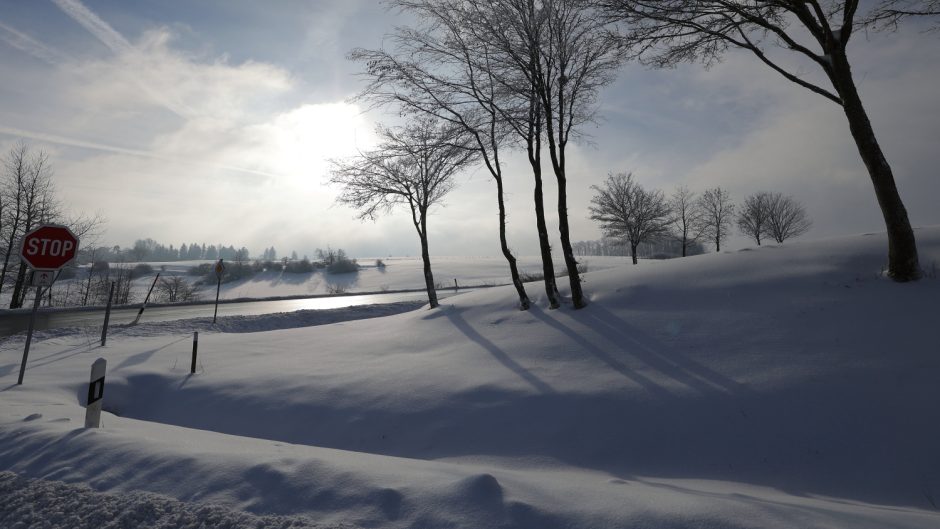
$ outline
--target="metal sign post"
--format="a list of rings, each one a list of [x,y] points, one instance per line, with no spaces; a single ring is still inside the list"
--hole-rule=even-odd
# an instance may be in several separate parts
[[[223,263],[223,259],[219,259],[215,267],[215,272],[217,276],[217,289],[213,319],[212,323],[216,324],[218,305],[220,290],[221,280],[225,270],[225,267]]]
[[[104,384],[106,371],[106,359],[102,358],[98,358],[93,364],[91,370],[86,407],[85,428],[96,428],[100,427],[100,418],[103,401]]]
[[[19,372],[17,384],[22,385],[24,377],[34,327],[36,314],[40,303],[42,287],[38,286],[36,288],[36,295],[29,322],[26,340],[21,364]]]

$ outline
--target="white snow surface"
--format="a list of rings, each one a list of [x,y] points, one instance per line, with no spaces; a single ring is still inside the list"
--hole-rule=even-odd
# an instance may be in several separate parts
[[[220,299],[229,300],[235,299],[326,295],[338,289],[350,293],[374,293],[386,291],[424,289],[423,261],[419,258],[405,257],[383,258],[384,267],[375,267],[375,259],[359,259],[361,267],[357,273],[331,274],[322,269],[308,273],[286,273],[280,270],[267,270],[248,278],[222,283],[220,290]],[[455,279],[460,287],[509,284],[511,280],[505,259],[501,257],[445,257],[431,257],[435,281],[445,289],[453,287]],[[206,261],[183,261],[164,263],[148,263],[161,273],[161,277],[180,276],[193,283],[203,278],[187,274],[189,269]],[[589,256],[578,259],[589,270],[596,271],[622,267],[630,257]],[[133,302],[139,304],[145,297],[154,280],[155,273],[134,279],[133,284]],[[519,270],[523,273],[541,274],[540,257],[518,257]],[[217,286],[213,282],[197,289],[201,300],[214,300]],[[57,282],[54,288],[63,289],[69,282],[76,283],[78,279]],[[554,263],[556,274],[564,270],[564,261],[559,260]]]
[[[15,529],[121,529],[125,528],[142,529],[326,529],[303,517],[257,516],[219,506],[181,502],[153,494],[137,492],[115,495],[98,493],[83,485],[70,485],[61,482],[22,478],[11,472],[0,472],[0,527]]]
[[[115,336],[101,349],[75,333],[52,336],[34,343],[23,387],[15,385],[22,345],[13,341],[0,346],[0,470],[14,471],[20,489],[27,478],[84,485],[117,498],[147,492],[185,503],[192,513],[209,505],[259,516],[300,516],[323,525],[348,524],[361,527],[550,529],[575,527],[714,528],[933,528],[940,526],[940,420],[940,354],[937,325],[940,320],[940,227],[916,229],[921,261],[933,277],[903,285],[882,277],[887,245],[884,233],[756,248],[589,272],[584,277],[591,304],[584,310],[547,310],[540,283],[526,285],[537,306],[526,312],[516,310],[512,287],[485,289],[448,298],[440,308],[324,325],[257,332],[200,332],[199,369],[190,375],[191,330],[185,322],[145,335]],[[82,429],[89,367],[99,355],[109,360],[102,429]]]

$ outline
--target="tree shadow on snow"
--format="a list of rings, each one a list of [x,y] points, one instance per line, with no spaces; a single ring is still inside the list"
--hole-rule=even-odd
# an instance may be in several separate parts
[[[540,393],[547,394],[555,393],[554,388],[522,366],[508,354],[478,332],[460,315],[459,311],[452,310],[444,313],[454,326],[468,338],[482,347],[504,366],[516,374]]]
[[[719,390],[736,396],[751,392],[745,385],[710,368],[692,359],[659,341],[621,319],[599,304],[594,304],[584,314],[585,320],[593,322],[595,328],[615,337],[624,351],[643,361],[650,366],[680,382],[704,392]]]

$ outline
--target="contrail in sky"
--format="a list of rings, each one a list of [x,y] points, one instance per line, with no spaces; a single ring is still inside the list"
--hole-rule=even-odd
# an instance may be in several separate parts
[[[0,125],[0,134],[33,139],[63,145],[146,158],[156,159],[181,164],[206,167],[250,174],[272,178],[282,178],[283,175],[228,165],[180,159],[158,154],[148,151],[124,148],[51,134],[39,132],[34,132]]]
[[[47,62],[51,64],[60,64],[66,61],[66,57],[57,51],[50,48],[29,36],[1,22],[0,23],[0,39],[6,42],[10,45],[28,54]]]
[[[116,54],[136,52],[134,46],[102,19],[77,0],[52,0],[58,7],[70,17],[81,25]]]
[[[128,56],[135,62],[143,65],[146,58],[135,46],[96,14],[86,7],[78,0],[51,0],[63,12],[82,26],[114,53],[119,56]],[[138,84],[144,92],[167,109],[181,117],[188,118],[193,117],[196,113],[182,103],[173,102],[157,91],[143,82],[138,80]]]

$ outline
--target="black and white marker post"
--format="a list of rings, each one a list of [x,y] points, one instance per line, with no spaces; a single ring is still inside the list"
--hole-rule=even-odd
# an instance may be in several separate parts
[[[141,307],[140,308],[138,313],[131,325],[136,325],[139,321],[149,301],[150,296],[160,276],[158,272],[155,278]]]
[[[104,322],[102,331],[101,344],[102,348],[106,345],[106,341],[109,322],[111,312],[113,295],[115,287],[115,283],[113,280],[110,285],[108,301],[107,303]]]
[[[106,360],[103,358],[98,358],[93,364],[91,370],[86,407],[85,428],[99,428],[103,397],[106,368]]]
[[[215,272],[217,276],[217,289],[213,319],[212,323],[216,324],[218,305],[220,290],[221,280],[223,276],[225,268],[223,263],[223,259],[219,259],[215,267]]]
[[[198,340],[198,331],[195,331],[193,337],[192,357],[191,362],[191,374],[195,374],[197,358]]]

